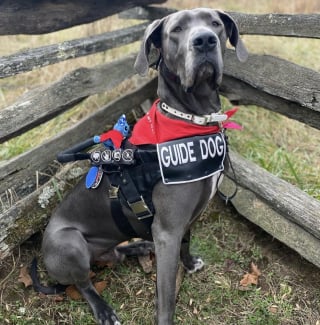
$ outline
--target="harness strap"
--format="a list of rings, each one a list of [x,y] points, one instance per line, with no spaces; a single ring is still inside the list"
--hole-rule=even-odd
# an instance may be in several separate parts
[[[111,202],[112,215],[119,230],[130,237],[150,237],[151,240],[151,227],[155,210],[152,201],[152,192],[154,185],[158,182],[161,177],[159,171],[153,167],[159,163],[155,163],[152,156],[142,154],[138,159],[144,158],[146,160],[152,160],[142,165],[132,166],[127,166],[113,173],[107,173],[111,184],[109,195]]]
[[[219,176],[217,183],[217,190],[218,194],[220,197],[225,203],[226,204],[236,196],[238,189],[236,174],[231,161],[228,150],[227,149],[226,156],[226,160],[228,160],[228,167],[229,165],[233,174],[233,179],[224,173],[221,173]],[[219,184],[220,178],[222,174],[223,174],[231,180],[232,180],[235,185],[235,187],[234,192],[230,195],[226,195],[220,191]]]
[[[123,212],[122,205],[119,199],[112,199],[111,204],[111,213],[114,221],[120,231],[129,237],[134,238],[139,236],[137,232],[132,226],[127,217]]]
[[[130,214],[125,214],[123,208],[125,199],[120,191],[119,193],[119,198],[115,199],[112,199],[111,204],[111,210],[114,221],[120,231],[129,237],[134,238],[141,237],[145,238],[146,237],[151,237],[151,227],[153,220],[153,216],[149,218],[141,219],[143,220],[138,220]]]
[[[149,208],[143,197],[139,192],[136,187],[135,183],[133,181],[128,169],[124,169],[123,172],[122,182],[120,187],[123,194],[125,195],[127,204],[134,213],[139,221],[140,220],[147,218],[152,217],[154,213],[155,212],[150,210],[153,208]]]

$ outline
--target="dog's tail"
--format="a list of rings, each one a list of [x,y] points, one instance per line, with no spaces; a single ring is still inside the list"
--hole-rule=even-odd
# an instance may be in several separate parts
[[[30,269],[30,275],[33,282],[33,287],[36,292],[39,292],[48,295],[52,295],[59,294],[65,292],[65,291],[67,287],[66,285],[57,284],[52,286],[42,286],[38,277],[37,268],[37,258],[35,257],[32,261]]]

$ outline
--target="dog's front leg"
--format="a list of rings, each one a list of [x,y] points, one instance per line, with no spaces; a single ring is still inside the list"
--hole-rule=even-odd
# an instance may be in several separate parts
[[[88,302],[90,306],[99,325],[120,325],[120,322],[115,312],[102,298],[98,293],[94,287],[90,279],[82,283],[77,283],[76,286],[83,296]]]
[[[190,270],[195,268],[195,262],[189,252],[189,235],[188,230],[197,217],[206,205],[210,194],[207,189],[211,182],[203,179],[203,181],[184,184],[171,185],[169,186],[158,183],[153,192],[153,200],[156,212],[152,226],[152,233],[154,241],[157,266],[157,325],[172,325],[175,308],[175,295],[176,279],[182,239],[185,235],[185,242],[181,254],[182,259],[187,265]]]
[[[183,234],[179,234],[168,231],[159,230],[158,226],[153,224],[155,249],[157,264],[157,287],[156,285],[157,293],[157,325],[173,325],[173,318],[175,310],[175,297],[176,277],[180,251],[180,245]]]

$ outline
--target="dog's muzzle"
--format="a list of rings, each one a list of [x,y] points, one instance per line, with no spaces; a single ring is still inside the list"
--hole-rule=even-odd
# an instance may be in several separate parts
[[[216,35],[210,31],[202,31],[200,32],[199,32],[194,35],[193,36],[191,40],[192,47],[197,51],[201,53],[207,53],[213,51],[217,45],[218,41],[218,39]]]

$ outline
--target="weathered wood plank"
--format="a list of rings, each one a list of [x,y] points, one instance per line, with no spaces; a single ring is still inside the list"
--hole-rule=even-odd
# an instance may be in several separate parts
[[[177,12],[177,9],[161,7],[147,6],[149,7],[140,7],[138,6],[131,9],[125,10],[119,13],[119,17],[125,19],[136,19],[153,21],[154,20],[159,19],[172,13]]]
[[[139,106],[146,98],[153,98],[156,94],[156,89],[157,83],[155,78],[135,91],[120,98],[101,108],[97,111],[56,137],[51,139],[45,143],[8,161],[4,162],[0,167],[0,179],[1,185],[0,194],[9,189],[14,189],[18,196],[24,195],[33,191],[35,187],[35,177],[36,171],[43,171],[56,157],[57,153],[91,136],[105,131],[106,125],[114,123],[122,113],[127,113],[132,109]]]
[[[320,123],[319,112],[281,98],[267,93],[235,78],[225,75],[220,89],[220,93],[228,98],[234,105],[256,105],[270,110],[311,126],[320,130]]]
[[[1,126],[0,133],[0,143],[1,143],[30,129],[54,117],[73,106],[74,104],[91,95],[106,91],[111,89],[134,74],[133,66],[136,55],[136,53],[122,59],[91,68],[80,68],[73,71],[65,76],[60,80],[43,88],[33,90],[25,94],[15,103],[4,109],[0,110],[0,122]]]
[[[33,49],[23,51],[4,57],[0,57],[0,78],[3,78],[29,71],[56,63],[71,59],[96,53],[104,51],[127,44],[131,43],[140,39],[143,34],[145,29],[148,24],[146,23],[141,24],[115,31],[78,39],[62,42],[63,43],[49,45]]]
[[[167,0],[131,0],[111,1],[99,0],[95,1],[79,0],[56,1],[48,0],[39,1],[37,0],[5,0],[0,2],[0,35],[29,34],[43,34],[78,25],[91,22],[114,14],[121,11],[137,6],[142,6],[150,4],[156,4],[165,2]]]
[[[224,74],[231,77],[235,78],[269,94],[282,98],[314,111],[320,114],[320,91],[319,87],[320,81],[320,73],[279,58],[268,55],[260,55],[250,54],[248,59],[245,63],[241,63],[236,59],[234,50],[226,50]]]
[[[320,38],[320,31],[319,27],[320,23],[320,14],[296,14],[292,15],[286,14],[276,14],[272,13],[268,14],[249,14],[234,12],[227,12],[233,17],[239,26],[240,34],[264,35],[296,37],[315,38]],[[161,8],[162,7],[152,7],[130,9],[119,14],[121,18],[130,18],[153,20],[161,18],[176,11],[175,9]]]
[[[265,14],[248,14],[236,12],[228,12],[235,20],[238,23],[241,34],[264,35],[296,37],[315,38],[320,38],[320,14],[277,14],[273,13]]]
[[[271,174],[262,168],[243,158],[239,155],[231,151],[230,156],[234,168],[237,181],[238,184],[245,189],[250,191],[277,213],[281,215],[284,218],[297,225],[316,238],[320,241],[320,202],[294,186],[283,180]],[[232,178],[234,178],[230,170],[227,174]],[[257,213],[257,219],[263,217],[262,215]]]
[[[260,227],[271,235],[297,252],[310,262],[319,267],[320,267],[320,240],[299,225],[284,216],[280,213],[276,211],[270,203],[266,201],[252,191],[240,185],[236,197],[232,200],[232,204],[241,215]],[[233,186],[232,182],[225,177],[223,187],[227,191],[232,190]]]

